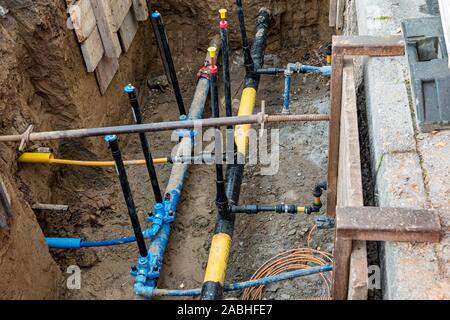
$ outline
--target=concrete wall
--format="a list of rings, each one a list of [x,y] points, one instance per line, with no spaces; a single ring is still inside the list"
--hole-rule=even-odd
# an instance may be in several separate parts
[[[448,174],[450,167],[450,152],[443,154],[449,149],[450,132],[446,131],[432,134],[422,134],[418,132],[415,124],[409,84],[409,72],[405,56],[391,58],[372,58],[364,59],[363,67],[372,154],[372,165],[374,169],[377,201],[380,207],[409,207],[437,209],[443,223],[443,241],[439,244],[397,243],[384,243],[382,255],[384,294],[384,299],[450,299],[449,227],[450,185]],[[350,32],[365,35],[383,36],[401,34],[400,23],[402,19],[429,16],[436,12],[432,1],[418,0],[356,0],[348,2],[355,10],[357,18],[357,28],[349,27]]]

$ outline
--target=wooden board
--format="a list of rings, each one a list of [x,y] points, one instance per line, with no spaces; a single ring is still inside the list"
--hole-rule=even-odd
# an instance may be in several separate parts
[[[112,19],[112,21],[113,31],[118,32],[125,18],[128,14],[131,8],[132,2],[132,0],[109,0],[110,4]]]
[[[330,0],[329,3],[329,26],[331,27],[335,27],[336,25],[337,7],[337,0]]]
[[[340,132],[341,111],[342,91],[342,80],[344,59],[342,55],[338,55],[334,52],[332,58],[332,63],[331,92],[330,126],[329,129],[329,148],[328,171],[328,183],[327,206],[327,211],[329,216],[334,218],[336,214],[335,209],[336,209],[337,193],[337,182],[339,166]]]
[[[113,79],[119,68],[119,62],[117,58],[109,58],[104,56],[98,65],[95,71],[100,91],[102,95],[106,92],[110,84]]]
[[[149,17],[149,12],[147,4],[147,0],[133,0],[133,8],[135,15],[136,19],[139,21],[146,21]]]
[[[448,0],[439,0],[439,2],[441,17],[445,40],[447,48],[447,52],[449,52],[450,54],[450,1]],[[449,68],[450,66],[450,58],[449,60]]]
[[[90,0],[78,0],[73,4],[69,6],[68,10],[70,18],[79,42],[82,43],[88,39],[88,38],[96,28],[96,24],[97,24],[93,9]]]
[[[337,0],[336,19],[336,28],[337,30],[341,30],[343,27],[344,23],[344,19],[345,3],[347,1],[343,0]]]
[[[113,19],[110,3],[109,1],[101,0],[91,0],[94,12],[97,22],[98,30],[99,30],[106,56],[110,58],[118,58],[122,51],[118,35],[113,25],[114,17]]]
[[[98,64],[101,60],[104,54],[104,49],[102,43],[101,36],[96,25],[94,30],[87,40],[80,45],[86,66],[88,72],[94,72]]]
[[[342,80],[343,85],[342,94],[341,131],[340,137],[339,170],[337,196],[337,206],[343,206],[364,207],[363,195],[360,150],[358,121],[357,114],[357,104],[353,60],[351,59],[345,59]],[[336,269],[333,290],[333,296],[337,299],[362,300],[367,300],[368,294],[368,270],[366,241],[347,241],[344,239],[336,239],[338,246],[335,251],[336,263],[335,262]],[[349,252],[349,256],[345,257],[339,251],[339,247]],[[344,241],[344,245],[338,243]]]
[[[8,228],[8,219],[13,216],[12,215],[11,204],[11,199],[10,199],[5,186],[1,178],[0,179],[0,228]]]
[[[439,217],[434,210],[399,208],[387,208],[371,207],[357,208],[351,207],[349,208],[345,207],[343,208],[338,208],[339,213],[337,217],[336,223],[339,235],[343,238],[357,240],[386,241],[415,242],[430,242],[435,243],[439,242],[441,234],[441,226]]]
[[[405,44],[402,36],[333,36],[333,54],[353,56],[368,56],[375,57],[398,56],[403,56],[405,53]]]
[[[125,52],[127,52],[130,47],[138,29],[138,22],[135,17],[135,14],[133,10],[130,10],[128,14],[125,18],[122,25],[119,30],[120,39],[122,44],[123,50]]]

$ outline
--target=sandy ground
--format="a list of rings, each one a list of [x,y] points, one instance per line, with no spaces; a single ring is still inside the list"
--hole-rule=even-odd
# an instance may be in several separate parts
[[[318,182],[326,180],[327,146],[327,123],[296,123],[285,125],[276,124],[271,128],[280,130],[280,165],[278,174],[271,176],[260,175],[260,165],[247,167],[242,189],[241,204],[263,204],[290,203],[304,205],[312,203],[312,188]],[[52,217],[52,222],[46,226],[46,234],[50,236],[79,236],[86,239],[103,239],[130,235],[132,231],[114,170],[64,167],[55,182],[59,187],[54,202],[70,204],[70,211]],[[189,288],[201,286],[216,217],[214,200],[215,196],[214,165],[192,165],[190,170],[164,263],[162,276],[159,283],[160,288]],[[272,214],[263,214],[256,216],[238,216],[236,223],[235,234],[228,272],[228,280],[247,280],[260,265],[273,256],[289,249],[307,247],[306,238],[314,223],[313,218],[303,215],[292,216]],[[73,264],[82,266],[82,289],[78,291],[67,291],[67,299],[135,299],[132,288],[134,280],[129,274],[130,267],[135,263],[138,253],[135,243],[111,248],[85,249],[74,252],[52,250],[53,254],[62,269]],[[327,113],[329,107],[328,80],[314,75],[295,77],[293,84],[292,113]],[[298,299],[324,296],[326,291],[318,277],[311,277],[268,286],[264,299]],[[163,93],[156,90],[142,91],[144,118],[148,121],[160,121],[177,118],[176,104],[170,91]],[[128,173],[136,204],[144,228],[148,226],[145,221],[146,212],[152,207],[153,196],[145,167],[129,167]],[[263,77],[258,97],[267,101],[267,112],[273,114],[281,112],[283,77]],[[154,157],[167,156],[175,145],[170,139],[171,133],[159,133],[150,136]],[[186,102],[190,103],[195,81],[195,68],[186,68],[180,71],[180,78]],[[125,159],[142,158],[140,146],[136,137],[122,137],[121,145]],[[312,247],[332,253],[332,231],[319,231],[313,234]],[[59,156],[77,156],[82,159],[96,159],[94,155],[77,145],[67,144]],[[239,99],[243,69],[236,63],[240,60],[236,52],[232,69],[233,91]],[[318,63],[318,57],[302,56],[292,52],[278,58],[268,55],[267,64],[277,59],[283,63],[296,60]],[[170,173],[170,165],[157,166],[161,186],[164,188]],[[41,216],[40,222],[49,221],[48,217]],[[209,105],[205,114],[209,116]]]

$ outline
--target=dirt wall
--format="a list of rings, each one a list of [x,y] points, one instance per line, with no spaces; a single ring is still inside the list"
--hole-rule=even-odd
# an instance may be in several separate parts
[[[0,19],[0,114],[0,134],[22,133],[31,123],[36,131],[96,126],[117,123],[121,113],[121,107],[127,106],[127,98],[122,94],[123,83],[142,83],[156,52],[145,48],[152,48],[151,31],[142,25],[134,44],[128,53],[121,57],[121,68],[104,97],[100,95],[94,75],[86,73],[79,47],[73,32],[66,27],[67,16],[64,1],[56,0],[36,3],[32,1],[9,1],[0,1],[0,4],[9,10],[8,14]],[[52,191],[59,187],[55,184],[56,169],[44,166],[32,167],[21,167],[16,164],[16,144],[2,144],[0,148],[0,174],[12,199],[15,216],[9,221],[10,229],[0,231],[0,299],[51,299],[59,297],[63,287],[61,272],[49,253],[36,216],[42,221],[42,213],[32,211],[30,205],[37,202],[52,203]],[[27,151],[41,146],[53,148],[57,153],[62,143],[27,144]],[[99,150],[100,138],[81,142],[84,148]]]
[[[66,27],[67,14],[63,0],[50,0],[42,2],[18,0],[0,0],[0,4],[9,10],[8,14],[0,19],[0,122],[0,134],[12,134],[22,132],[32,123],[37,131],[123,124],[130,120],[122,115],[129,110],[127,100],[122,91],[123,85],[132,82],[139,86],[145,83],[149,76],[161,75],[162,71],[149,23],[141,23],[138,33],[130,50],[120,58],[120,69],[104,97],[100,95],[94,75],[86,73],[78,44],[74,33]],[[0,299],[25,298],[47,299],[58,298],[63,289],[63,276],[49,253],[45,244],[42,231],[52,227],[52,215],[32,211],[30,205],[37,202],[51,203],[64,175],[59,169],[42,166],[17,166],[16,144],[0,145],[0,174],[12,199],[12,205],[15,216],[10,221],[10,230],[0,230]],[[230,9],[231,44],[234,49],[239,48],[240,38],[233,8],[234,1],[157,0],[154,6],[163,13],[178,69],[192,68],[192,84],[195,83],[195,71],[202,59],[209,40],[217,30],[217,10],[223,6]],[[254,20],[260,7],[266,6],[273,12],[273,18],[268,47],[272,50],[279,50],[291,47],[306,47],[311,40],[328,38],[331,32],[327,26],[328,0],[292,0],[270,1],[244,1],[247,16],[248,34],[252,36],[254,29]],[[79,150],[91,150],[93,158],[108,158],[108,151],[101,139],[86,139],[78,142],[65,141],[49,143],[28,144],[28,151],[43,146],[51,148],[62,155],[76,155]],[[86,223],[86,219],[73,221],[68,217],[66,223]]]

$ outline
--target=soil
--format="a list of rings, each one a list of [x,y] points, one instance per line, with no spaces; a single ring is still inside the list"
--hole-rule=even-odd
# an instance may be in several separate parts
[[[317,182],[326,180],[327,148],[327,123],[308,123],[274,126],[270,129],[280,129],[280,166],[278,175],[266,176],[260,174],[261,165],[247,166],[241,197],[241,204],[264,204],[287,203],[310,204],[312,200],[312,190]],[[57,203],[63,201],[71,206],[69,212],[54,217],[46,230],[49,235],[67,236],[75,234],[87,239],[99,239],[129,235],[131,231],[128,218],[114,170],[65,168],[61,169],[55,182],[59,187],[54,197]],[[190,170],[163,267],[163,273],[159,284],[160,288],[191,288],[201,286],[216,217],[215,212],[215,167],[210,165],[193,165]],[[289,249],[307,247],[306,238],[313,224],[313,217],[302,215],[291,216],[271,214],[264,214],[257,216],[238,216],[228,272],[230,281],[249,279],[255,270],[269,258]],[[68,299],[133,299],[133,278],[128,274],[138,255],[136,244],[131,244],[112,248],[86,249],[75,252],[52,252],[60,265],[78,264],[83,268],[83,282],[81,291],[68,292]],[[309,75],[297,78],[294,83],[296,89],[292,99],[292,113],[327,113],[329,104],[328,82],[320,77]],[[267,299],[297,299],[326,296],[326,292],[317,276],[285,283],[273,285],[268,288]],[[153,90],[144,90],[142,99],[145,120],[154,121],[177,117],[176,103],[172,96]],[[151,187],[145,167],[130,167],[127,171],[141,220],[145,224],[145,217],[153,202]],[[272,114],[281,112],[283,77],[266,77],[261,81],[260,98],[267,101],[267,112]],[[170,133],[151,134],[152,148],[155,157],[167,156],[176,144],[170,141]],[[134,138],[122,137],[122,150],[127,159],[142,158],[139,141]],[[314,234],[313,247],[331,253],[333,232],[321,230]],[[74,156],[83,159],[95,157],[90,151],[81,149],[79,145],[66,145],[60,151],[61,157]],[[192,78],[193,71],[179,74],[184,93],[192,92],[195,84]],[[170,175],[170,165],[158,166],[158,173],[162,187]],[[305,61],[305,57],[292,52],[278,58],[283,63],[295,60]],[[243,68],[234,62],[232,69],[233,79],[243,79]],[[239,81],[233,81],[232,90],[240,96]],[[318,63],[317,59],[309,58],[309,62]],[[234,61],[240,60],[237,52]],[[206,116],[211,115],[207,107]],[[75,184],[77,193],[72,192]]]
[[[133,279],[128,272],[138,256],[137,247],[132,244],[115,247],[69,251],[52,250],[50,257],[42,236],[77,237],[85,239],[105,239],[131,235],[131,229],[114,169],[34,166],[16,166],[16,145],[0,149],[1,175],[11,195],[16,216],[10,222],[10,230],[0,230],[0,268],[2,274],[0,298],[133,299]],[[129,52],[120,59],[121,67],[105,97],[100,95],[92,74],[86,74],[74,34],[65,28],[65,9],[60,1],[52,0],[45,4],[19,1],[7,1],[10,14],[0,19],[0,35],[8,41],[0,41],[2,61],[0,76],[0,111],[2,115],[0,133],[5,134],[23,132],[31,122],[37,131],[122,124],[132,122],[127,99],[122,93],[123,84],[133,82],[138,86],[145,120],[154,122],[177,119],[177,107],[170,87],[164,92],[149,89],[145,84],[149,78],[161,77],[162,70],[149,25],[143,24]],[[322,123],[280,125],[281,155],[279,173],[273,177],[260,175],[261,166],[247,166],[241,199],[244,204],[290,202],[304,205],[311,202],[313,185],[326,179],[327,143],[327,125]],[[214,166],[194,165],[190,168],[159,284],[161,288],[197,287],[201,285],[215,221],[214,194]],[[302,1],[249,1],[248,33],[253,35],[254,19],[258,8],[264,5],[272,9],[273,19],[266,59],[267,64],[284,64],[296,61],[318,65],[322,63],[326,42],[330,35],[326,18],[328,10],[325,0],[306,0]],[[288,249],[306,247],[306,237],[313,224],[313,217],[276,215],[238,216],[228,272],[228,281],[248,279],[259,266],[271,257]],[[184,97],[188,106],[195,86],[195,76],[215,27],[210,25],[220,4],[209,1],[156,1],[156,6],[164,16],[172,46]],[[293,83],[292,113],[324,113],[329,110],[328,81],[319,76],[310,75],[297,77]],[[106,145],[100,138],[27,145],[28,151],[42,146],[52,148],[59,158],[95,160],[111,158]],[[267,299],[298,299],[324,296],[325,291],[317,277],[311,277],[270,286],[263,297]],[[154,200],[145,167],[128,168],[129,179],[142,224]],[[258,98],[267,100],[267,113],[279,113],[281,109],[283,78],[263,77]],[[63,274],[70,264],[82,267],[82,289],[78,291],[63,291],[63,279],[57,265]],[[171,132],[150,135],[154,157],[168,156],[175,144],[170,140]],[[233,52],[232,78],[234,98],[239,98],[243,72],[240,51]],[[143,158],[136,137],[123,136],[120,142],[126,159]],[[312,247],[332,252],[332,230],[315,232]],[[30,205],[37,202],[68,204],[68,212],[32,212]],[[33,283],[34,292],[29,292],[20,274],[28,274],[32,263],[38,281]],[[157,167],[161,186],[166,185],[170,172],[170,164]],[[230,32],[232,49],[239,48],[238,31]],[[180,45],[176,45],[180,39],[189,39]],[[5,285],[11,281],[16,278],[17,284]],[[205,116],[211,115],[207,106]]]

